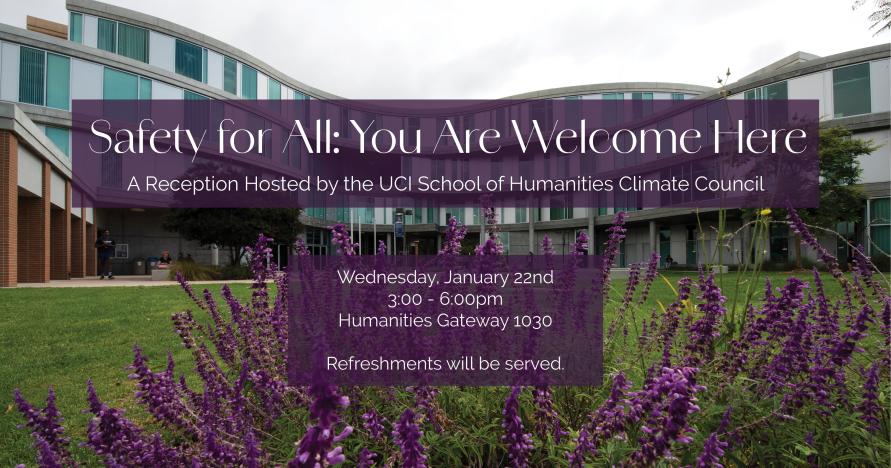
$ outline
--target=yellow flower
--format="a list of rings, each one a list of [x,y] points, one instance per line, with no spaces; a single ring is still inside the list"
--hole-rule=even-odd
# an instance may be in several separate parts
[[[772,212],[770,208],[765,208],[760,211],[760,215],[762,216],[766,216],[771,214]]]

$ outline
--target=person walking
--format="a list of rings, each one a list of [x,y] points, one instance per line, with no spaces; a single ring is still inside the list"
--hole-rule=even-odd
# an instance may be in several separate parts
[[[99,262],[99,280],[104,279],[107,273],[108,279],[114,279],[111,267],[111,258],[114,254],[115,250],[115,241],[111,238],[109,229],[105,229],[96,241],[95,246],[97,250]]]

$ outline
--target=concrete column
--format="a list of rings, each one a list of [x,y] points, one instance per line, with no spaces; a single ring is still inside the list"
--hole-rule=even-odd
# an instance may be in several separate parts
[[[27,282],[44,283],[50,281],[50,227],[51,195],[50,190],[51,168],[49,162],[43,161],[41,197],[19,197],[18,250],[18,277],[20,282]]]
[[[210,249],[211,261],[211,265],[216,266],[220,265],[219,264],[219,248],[216,244],[212,244]]]
[[[535,236],[534,221],[532,215],[532,207],[526,207],[528,225],[529,247],[529,251],[534,254],[538,254],[538,244],[536,241]]]
[[[0,287],[16,286],[18,280],[17,259],[18,253],[18,143],[14,135],[10,131],[0,130]]]
[[[587,233],[589,238],[588,247],[588,255],[595,255],[596,251],[596,246],[595,225],[595,221],[594,208],[587,208],[588,218],[588,222]]]
[[[388,252],[389,255],[395,255],[395,253],[393,247],[393,234],[387,232],[386,236],[386,240]]]

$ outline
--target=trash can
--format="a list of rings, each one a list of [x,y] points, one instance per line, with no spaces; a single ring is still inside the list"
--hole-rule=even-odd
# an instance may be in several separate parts
[[[135,258],[132,263],[132,269],[131,274],[136,275],[142,275],[146,274],[146,270],[145,261],[143,258]]]

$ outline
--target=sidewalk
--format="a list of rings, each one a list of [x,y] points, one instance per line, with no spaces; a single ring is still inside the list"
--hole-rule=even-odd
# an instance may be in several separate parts
[[[52,280],[48,283],[19,283],[16,287],[25,288],[79,288],[102,287],[126,287],[149,286],[167,286],[178,285],[177,281],[152,281],[150,275],[125,275],[123,276],[116,276],[111,280],[106,279],[100,280],[97,276],[86,278],[82,278],[67,280]],[[253,281],[248,279],[246,280],[229,280],[195,281],[189,283],[194,285],[205,284],[225,284],[250,283]]]

